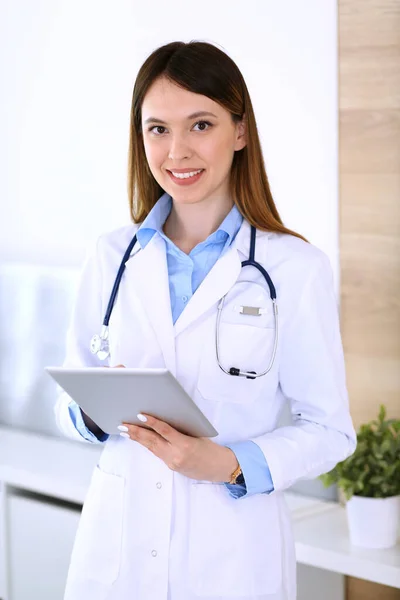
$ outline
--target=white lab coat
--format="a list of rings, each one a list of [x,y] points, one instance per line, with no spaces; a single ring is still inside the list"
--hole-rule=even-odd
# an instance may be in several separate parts
[[[219,432],[218,444],[252,439],[262,450],[270,468],[275,492],[234,499],[223,484],[193,480],[173,471],[139,443],[113,435],[106,442],[87,495],[74,546],[64,600],[218,600],[292,600],[296,597],[295,556],[291,525],[283,491],[301,478],[314,478],[351,454],[355,447],[355,435],[348,409],[343,357],[330,262],[319,249],[293,236],[257,231],[256,259],[267,269],[275,285],[279,309],[279,343],[274,368],[265,376],[254,380],[228,376],[217,366],[215,348],[216,307],[222,295],[229,291],[221,324],[221,355],[224,365],[259,371],[267,367],[274,338],[272,306],[264,279],[255,268],[241,269],[241,261],[249,258],[250,226],[244,221],[233,245],[213,267],[176,322],[172,323],[164,241],[156,234],[143,251],[136,244],[125,271],[110,322],[110,364],[131,367],[168,367]],[[84,267],[76,305],[68,337],[66,366],[103,365],[89,350],[91,335],[99,332],[120,260],[137,226],[130,225],[100,238],[95,251]],[[56,406],[57,423],[65,434],[81,440],[68,415],[68,396],[62,394]],[[289,400],[294,424],[277,429],[278,418],[285,400]],[[238,305],[258,306],[268,310],[260,317],[239,314]]]

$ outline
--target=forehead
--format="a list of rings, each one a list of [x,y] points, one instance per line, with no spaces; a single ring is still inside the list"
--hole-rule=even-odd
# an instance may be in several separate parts
[[[208,111],[213,113],[218,117],[222,117],[224,113],[228,112],[216,102],[206,96],[194,93],[184,89],[164,78],[160,78],[153,83],[145,95],[142,105],[142,120],[152,117],[159,118],[165,120],[175,120],[186,119],[189,114],[200,111]]]

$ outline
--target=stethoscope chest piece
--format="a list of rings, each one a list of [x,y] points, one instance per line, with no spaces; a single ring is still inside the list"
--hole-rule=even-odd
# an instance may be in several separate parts
[[[96,334],[92,337],[90,344],[90,349],[92,353],[97,355],[100,360],[105,360],[110,354],[109,350],[108,331],[108,327],[103,325],[102,330],[100,335]]]

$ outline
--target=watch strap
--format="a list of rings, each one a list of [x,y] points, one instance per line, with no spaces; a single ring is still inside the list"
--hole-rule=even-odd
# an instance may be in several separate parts
[[[239,477],[242,476],[241,479],[243,479],[242,470],[239,464],[238,466],[234,471],[231,476],[229,483],[230,484],[235,484],[239,483],[238,480]]]

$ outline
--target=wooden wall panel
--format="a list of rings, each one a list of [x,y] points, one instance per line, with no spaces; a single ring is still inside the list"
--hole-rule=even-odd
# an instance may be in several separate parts
[[[399,590],[386,586],[379,585],[354,578],[347,578],[346,592],[347,598],[351,598],[351,600],[399,600]]]
[[[400,0],[339,0],[339,121],[340,215],[341,323],[346,363],[351,410],[356,426],[376,416],[380,402],[386,404],[390,415],[400,417]],[[347,577],[347,600],[400,600],[400,590]]]
[[[361,48],[365,51],[374,48],[384,48],[398,44],[400,35],[398,25],[399,11],[398,0],[339,0],[339,21],[340,51],[350,48]]]
[[[339,0],[339,114],[340,220],[341,289],[341,321],[351,408],[356,425],[375,416],[380,402],[386,403],[391,414],[400,414],[400,0]]]
[[[361,110],[343,108],[340,117],[341,148],[340,157],[340,168],[342,173],[398,173],[400,161],[400,109],[371,110],[359,109]],[[379,197],[376,197],[377,205],[375,209],[379,210]]]

